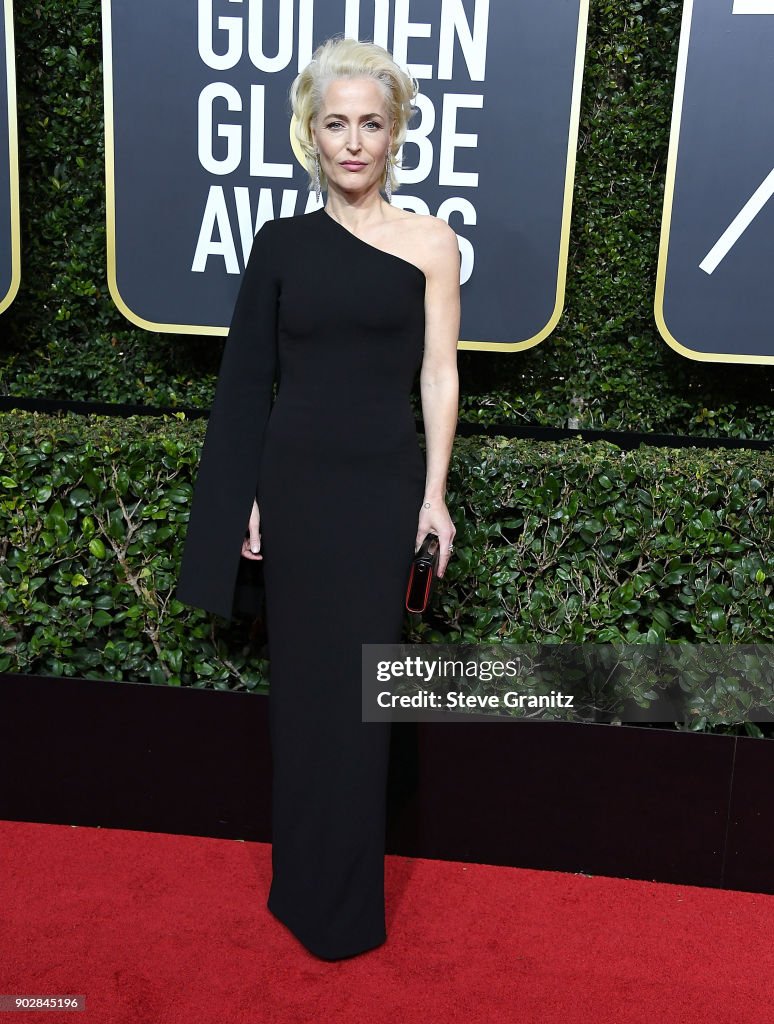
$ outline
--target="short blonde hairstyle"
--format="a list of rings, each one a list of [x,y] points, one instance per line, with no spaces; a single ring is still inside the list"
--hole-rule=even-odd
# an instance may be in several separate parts
[[[315,145],[311,127],[320,113],[325,90],[331,82],[339,79],[369,77],[379,81],[385,93],[390,120],[394,125],[391,148],[390,183],[393,192],[400,187],[393,171],[396,155],[404,141],[409,120],[415,111],[413,102],[419,90],[417,81],[396,64],[387,50],[373,42],[335,36],[322,43],[315,51],[309,64],[297,75],[290,88],[290,102],[296,119],[295,133],[306,158],[310,191],[315,160]],[[327,178],[321,166],[320,171],[320,184],[322,189],[327,188]],[[380,189],[386,186],[387,170],[386,165],[381,176]]]

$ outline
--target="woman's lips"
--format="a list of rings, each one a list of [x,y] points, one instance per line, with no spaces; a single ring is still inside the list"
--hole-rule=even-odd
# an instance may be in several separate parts
[[[350,170],[359,170],[366,166],[363,162],[342,162],[341,165]]]

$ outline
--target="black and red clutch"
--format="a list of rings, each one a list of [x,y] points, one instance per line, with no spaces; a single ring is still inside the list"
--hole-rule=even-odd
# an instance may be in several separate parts
[[[428,533],[412,560],[406,592],[405,606],[409,612],[422,612],[426,609],[430,596],[433,583],[437,572],[440,550],[439,537],[433,533]]]

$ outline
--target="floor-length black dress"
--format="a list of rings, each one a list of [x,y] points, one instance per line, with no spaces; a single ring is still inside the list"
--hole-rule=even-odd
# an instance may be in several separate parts
[[[386,937],[384,907],[385,802],[390,724],[361,721],[361,644],[400,642],[404,610],[403,602],[425,483],[425,467],[409,397],[423,355],[425,275],[415,264],[361,240],[321,208],[312,213],[268,222],[257,233],[234,313],[198,473],[177,594],[179,599],[230,617],[240,551],[254,493],[260,508],[270,674],[269,718],[272,759],[272,882],[267,907],[316,955],[334,960],[378,946]],[[279,374],[277,399],[271,406],[271,381]]]

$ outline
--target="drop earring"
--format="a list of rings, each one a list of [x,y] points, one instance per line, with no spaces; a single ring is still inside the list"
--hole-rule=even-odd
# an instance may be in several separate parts
[[[318,203],[320,202],[321,198],[320,167],[319,153],[316,149],[315,154],[315,161],[312,181]]]
[[[392,191],[390,161],[390,153],[388,149],[386,157],[386,167],[385,190],[385,196],[388,203],[391,203]]]

